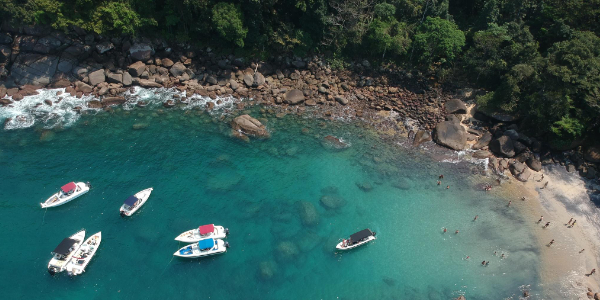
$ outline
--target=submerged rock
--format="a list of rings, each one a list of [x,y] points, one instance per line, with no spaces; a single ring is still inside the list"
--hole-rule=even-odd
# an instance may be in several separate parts
[[[273,278],[277,272],[277,267],[276,262],[272,261],[264,261],[259,263],[259,275],[262,279],[267,280],[269,280]]]
[[[371,191],[373,188],[373,187],[370,182],[364,181],[362,182],[357,182],[356,184],[358,188],[365,192]]]
[[[146,128],[150,125],[146,123],[135,123],[137,124],[133,124],[132,127],[134,130],[138,130]]]
[[[320,201],[321,205],[327,209],[337,209],[343,207],[346,203],[346,202],[342,197],[335,195],[326,195],[321,197]]]
[[[55,136],[55,134],[53,131],[49,130],[43,130],[40,136],[40,141],[45,142],[53,140]]]
[[[432,139],[431,135],[427,131],[423,130],[419,130],[415,135],[413,142],[413,146],[416,147],[425,142],[431,141]]]
[[[299,250],[297,246],[293,242],[289,241],[285,241],[279,243],[276,248],[276,256],[278,260],[285,261],[291,261],[295,259],[295,257],[299,254]]]
[[[331,150],[336,150],[338,151],[346,149],[350,147],[350,144],[347,143],[340,138],[331,135],[325,136],[322,141],[322,144],[324,148]]]
[[[400,178],[400,179],[391,185],[394,187],[403,190],[409,190],[412,186],[412,182],[408,179],[404,178]]]
[[[319,221],[320,218],[318,212],[315,207],[311,202],[305,201],[297,201],[296,204],[298,210],[301,218],[302,223],[306,226],[312,226],[316,225]]]
[[[237,133],[244,135],[249,135],[257,137],[265,138],[269,138],[270,134],[262,123],[256,119],[246,114],[237,117],[233,120],[231,124],[234,133],[234,137]]]

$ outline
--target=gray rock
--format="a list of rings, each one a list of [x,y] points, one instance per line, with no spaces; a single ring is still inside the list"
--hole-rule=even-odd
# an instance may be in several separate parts
[[[481,159],[487,158],[492,156],[492,153],[486,150],[478,150],[472,154],[472,157],[476,158]]]
[[[129,52],[131,57],[134,61],[147,61],[147,60],[151,59],[154,52],[153,48],[149,45],[144,43],[135,43],[129,48]]]
[[[88,93],[92,92],[93,88],[93,87],[83,82],[79,81],[75,83],[76,89],[76,90],[84,93]]]
[[[527,147],[522,143],[518,141],[513,140],[513,146],[516,154],[521,153],[527,149]]]
[[[292,61],[292,65],[297,68],[300,69],[302,69],[306,68],[306,63],[303,61],[298,60],[293,62]]]
[[[265,79],[263,75],[259,72],[256,72],[254,75],[253,82],[253,86],[257,87],[262,85],[265,84]]]
[[[427,131],[423,130],[419,130],[415,135],[413,142],[413,146],[416,147],[417,147],[421,144],[428,141],[431,141],[432,139],[431,135]]]
[[[152,80],[144,79],[138,79],[137,82],[138,85],[142,87],[153,88],[158,88],[162,87],[162,85]]]
[[[11,77],[17,84],[22,85],[30,84],[38,86],[43,86],[48,85],[56,72],[59,59],[57,56],[35,54],[21,53],[16,59],[11,69]]]
[[[122,82],[124,86],[128,86],[132,85],[132,76],[128,73],[123,73],[122,76],[123,74]]]
[[[515,161],[513,163],[509,165],[511,172],[514,176],[516,176],[524,171],[527,166],[521,162]]]
[[[67,73],[71,72],[77,63],[77,59],[69,54],[63,53],[63,54],[60,58],[58,65],[58,71],[65,73]]]
[[[169,68],[174,65],[174,63],[171,59],[167,58],[165,58],[161,60],[162,66],[166,67],[164,68]]]
[[[443,146],[445,146],[455,150],[462,150],[465,148],[467,141],[466,134],[466,130],[461,125],[454,122],[449,121],[445,121],[437,124],[435,129],[433,133],[433,138],[435,142]]]
[[[22,51],[33,51],[35,46],[37,42],[37,38],[32,36],[23,36],[20,41],[19,45],[19,49]]]
[[[333,98],[339,103],[343,105],[347,105],[349,102],[345,97],[337,96]]]
[[[517,180],[524,182],[527,182],[531,176],[532,174],[531,170],[529,168],[525,168],[521,173],[516,176]]]
[[[513,129],[508,129],[510,130],[506,130],[503,134],[509,137],[514,141],[518,141],[519,137],[519,133]]]
[[[297,89],[295,89],[288,91],[285,95],[285,101],[286,103],[294,105],[297,104],[304,102],[305,98],[303,92]]]
[[[254,80],[253,76],[247,74],[243,76],[243,80],[247,87],[251,87],[253,86]]]
[[[107,81],[113,83],[123,83],[123,74],[109,73],[107,76]]]
[[[5,45],[0,45],[0,63],[2,63],[7,62],[10,58],[12,51],[10,47]]]
[[[467,108],[465,104],[465,103],[458,99],[452,99],[448,101],[444,104],[447,113],[452,114],[466,114],[467,112]]]
[[[11,44],[13,41],[12,37],[7,33],[0,33],[0,44]]]
[[[445,117],[445,120],[448,121],[458,124],[460,124],[460,120],[461,121],[456,115],[450,114]]]
[[[541,152],[542,146],[541,142],[537,141],[538,140],[534,140],[532,141],[531,150],[536,153],[537,153]]]
[[[541,162],[534,157],[532,156],[530,156],[527,160],[526,162],[529,167],[533,170],[538,172],[541,170],[542,166]]]
[[[177,62],[169,70],[171,74],[175,77],[181,76],[186,70],[187,69],[183,63],[179,62]]]
[[[218,80],[214,77],[215,76],[209,75],[206,80],[206,82],[212,85],[216,85],[218,84]]]
[[[518,141],[519,141],[528,146],[531,146],[533,142],[529,137],[521,133],[519,133],[519,136]]]
[[[508,136],[504,135],[499,138],[491,141],[489,145],[489,149],[493,152],[500,155],[507,157],[513,157],[515,154],[513,143],[511,139]]]
[[[239,84],[234,80],[232,79],[229,81],[231,89],[234,91],[235,91],[239,88]]]
[[[323,86],[319,86],[318,88],[318,92],[324,94],[329,94],[329,90],[325,87]]]
[[[139,61],[138,61],[134,63],[130,65],[129,64],[128,70],[132,77],[137,77],[141,76],[144,71],[146,70],[146,66],[143,62]]]
[[[485,132],[483,135],[472,148],[475,150],[477,150],[482,148],[488,146],[490,142],[492,139],[492,134],[489,132]]]
[[[574,172],[576,171],[576,167],[574,165],[570,164],[566,166],[566,170],[569,172]]]
[[[90,85],[95,86],[98,84],[106,81],[105,72],[103,69],[102,69],[89,73],[88,78],[89,76],[89,81]]]
[[[96,51],[100,54],[104,54],[104,53],[113,49],[114,49],[114,45],[111,43],[107,41],[101,43],[96,45]]]
[[[44,37],[39,39],[38,39],[36,44],[34,46],[33,51],[39,53],[46,54],[54,53],[58,50],[56,49],[61,46],[61,41],[55,38],[51,37]]]
[[[588,147],[584,152],[584,159],[590,162],[596,163],[600,162],[600,145],[595,145]]]

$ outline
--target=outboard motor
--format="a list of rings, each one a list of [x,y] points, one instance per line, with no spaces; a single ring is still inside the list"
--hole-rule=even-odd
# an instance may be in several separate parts
[[[376,232],[373,232],[373,236],[376,236]]]
[[[125,217],[126,216],[124,212],[122,211],[121,210],[120,215],[121,217]]]
[[[225,228],[225,231],[226,235],[229,235],[229,229],[227,228]]]
[[[48,267],[48,271],[51,276],[54,276],[56,273],[56,271],[54,267],[50,267],[49,269]]]
[[[229,248],[230,246],[228,242],[225,242],[224,245],[226,248]]]
[[[86,185],[90,188],[92,187],[89,181],[85,183],[87,184]]]

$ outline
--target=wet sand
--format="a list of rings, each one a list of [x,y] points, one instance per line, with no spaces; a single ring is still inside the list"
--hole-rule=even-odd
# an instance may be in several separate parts
[[[535,173],[534,180],[524,183],[512,178],[493,191],[500,194],[505,194],[505,199],[512,200],[511,208],[516,208],[531,220],[524,226],[529,226],[536,235],[542,261],[541,276],[545,294],[540,296],[547,299],[566,299],[576,295],[581,299],[588,299],[587,294],[589,288],[595,293],[600,292],[600,286],[598,282],[598,274],[586,276],[592,269],[598,269],[600,242],[600,209],[591,202],[586,190],[585,183],[577,174],[569,173],[560,165],[548,166],[543,169],[544,179],[540,182],[541,173]],[[577,221],[575,226],[569,227],[566,223],[572,218]],[[543,228],[547,221],[551,223],[547,228]],[[543,215],[543,221],[538,223],[539,217]],[[550,247],[549,244],[552,239],[556,240]],[[523,196],[527,197],[525,201],[519,200]],[[546,188],[542,188],[546,182],[549,182]],[[582,249],[586,250],[579,254]]]

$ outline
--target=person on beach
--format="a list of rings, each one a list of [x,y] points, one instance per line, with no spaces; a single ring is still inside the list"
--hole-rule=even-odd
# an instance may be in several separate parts
[[[556,240],[552,239],[548,245],[549,246],[551,246],[554,242]]]
[[[521,196],[521,200],[524,201],[527,199],[523,196],[522,198]]]
[[[541,216],[539,220],[537,222],[538,224],[542,222],[543,220],[543,216]]]
[[[570,225],[573,220],[573,218],[572,218],[568,221],[567,225]]]
[[[473,221],[476,221],[478,219],[478,215],[475,216]]]
[[[550,222],[547,222],[543,227],[543,228],[547,228],[550,224]]]
[[[584,252],[585,249],[583,249],[579,251],[580,254]]]
[[[596,269],[592,269],[592,272],[591,270],[590,275],[593,275],[596,271]]]

